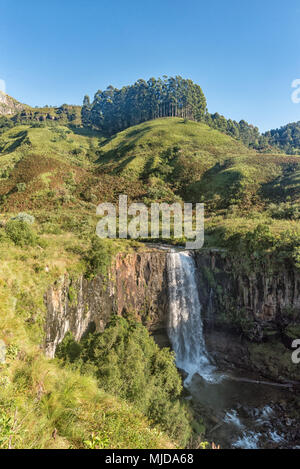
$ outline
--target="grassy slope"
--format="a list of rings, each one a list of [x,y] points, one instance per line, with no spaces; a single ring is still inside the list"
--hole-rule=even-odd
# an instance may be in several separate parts
[[[95,162],[99,145],[103,139],[97,132],[90,132],[79,129],[72,131],[68,127],[53,124],[39,128],[33,128],[28,125],[19,125],[1,135],[0,140],[0,199],[2,195],[2,211],[11,212],[25,210],[51,209],[60,207],[85,208],[95,211],[92,202],[114,200],[121,189],[126,193],[132,192],[134,198],[144,192],[140,183],[134,185],[122,178],[107,174],[97,174],[98,166]]]
[[[105,201],[115,201],[120,193],[125,193],[135,200],[154,201],[158,200],[169,201],[176,199],[195,202],[204,201],[208,217],[213,216],[211,226],[228,226],[236,223],[239,218],[250,228],[266,220],[273,230],[283,231],[284,219],[279,221],[267,212],[271,202],[285,204],[287,200],[295,206],[300,202],[299,180],[300,168],[300,158],[283,155],[262,155],[246,148],[239,142],[203,124],[184,121],[178,118],[166,118],[144,123],[126,130],[106,141],[99,133],[79,129],[72,130],[67,127],[55,124],[38,128],[22,125],[5,132],[0,138],[0,199],[2,212],[15,213],[25,210],[33,210],[44,224],[59,226],[63,229],[74,229],[77,225],[86,224],[89,229],[95,222],[95,204]],[[297,228],[299,221],[291,224]],[[290,229],[290,221],[285,226]]]
[[[43,242],[43,248],[35,247],[23,249],[2,239],[0,253],[0,336],[7,346],[7,364],[0,366],[0,447],[8,448],[10,436],[13,448],[83,448],[93,441],[92,433],[100,439],[100,446],[111,448],[171,448],[175,445],[165,436],[150,425],[142,415],[132,406],[102,391],[92,377],[85,377],[70,369],[63,368],[57,360],[46,360],[41,349],[45,311],[43,295],[49,285],[66,272],[75,275],[83,270],[81,258],[76,252],[85,252],[87,241],[71,233],[65,233],[61,235],[40,235]],[[57,434],[55,440],[51,435],[56,428]],[[126,250],[126,243],[118,249]],[[4,421],[9,423],[4,427]]]
[[[171,193],[181,197],[185,200],[197,202],[204,200],[206,204],[226,208],[232,204],[240,204],[245,196],[258,198],[263,202],[270,200],[285,201],[286,195],[291,195],[296,202],[299,198],[300,158],[281,155],[262,155],[246,148],[239,142],[203,124],[192,122],[185,123],[180,118],[168,118],[147,122],[128,129],[107,140],[96,133],[85,134],[82,130],[74,131],[58,124],[37,128],[24,125],[17,126],[3,134],[0,139],[0,175],[0,195],[5,196],[4,210],[28,208],[36,209],[44,203],[52,205],[57,198],[74,199],[72,203],[95,202],[114,199],[119,192],[127,190],[133,198],[140,200],[149,195],[153,186],[164,185]],[[25,183],[27,187],[21,187],[22,193],[18,195],[19,183]]]
[[[65,127],[32,128],[28,126],[18,126],[2,135],[1,143],[0,169],[3,175],[0,185],[0,190],[5,196],[3,207],[6,213],[0,217],[4,223],[14,214],[23,209],[34,213],[37,220],[35,224],[42,241],[42,247],[22,248],[14,245],[3,237],[0,243],[0,335],[8,347],[7,365],[0,366],[0,447],[8,447],[10,436],[12,447],[41,448],[81,448],[93,443],[93,432],[100,440],[100,446],[115,448],[171,448],[175,445],[165,436],[150,425],[134,407],[100,390],[94,379],[80,376],[77,372],[62,368],[58,362],[44,359],[41,349],[45,311],[43,296],[48,286],[67,271],[74,276],[83,270],[82,257],[89,246],[89,241],[95,229],[96,218],[94,205],[81,199],[76,190],[87,177],[93,177],[94,146],[99,142],[94,133],[88,136],[71,132]],[[16,188],[19,183],[27,185],[20,192]],[[127,242],[115,249],[123,250],[128,248]],[[56,427],[57,433],[55,440],[51,435]],[[7,431],[1,424],[8,420]]]
[[[275,238],[281,238],[289,231],[297,249],[297,238],[300,234],[300,223],[296,216],[277,216],[277,207],[279,203],[283,212],[296,212],[300,202],[300,158],[296,156],[289,156],[282,154],[260,154],[247,148],[239,142],[203,124],[192,122],[185,123],[182,119],[166,118],[144,123],[121,132],[101,145],[101,155],[98,162],[102,170],[120,175],[132,181],[139,180],[143,181],[151,201],[162,196],[160,200],[168,199],[170,192],[165,192],[166,186],[185,201],[204,202],[207,216],[205,246],[215,245],[221,241],[226,246],[226,238],[230,236],[254,231],[259,224],[267,224]]]
[[[165,181],[186,200],[198,202],[202,199],[208,204],[215,199],[221,199],[220,207],[226,207],[242,196],[247,190],[252,195],[260,193],[265,184],[276,185],[278,178],[282,177],[286,167],[292,164],[300,165],[300,159],[296,157],[287,157],[283,155],[261,155],[247,148],[239,142],[203,124],[192,122],[185,123],[181,118],[166,118],[144,123],[121,132],[108,141],[102,144],[99,163],[102,170],[121,175],[131,180],[139,179],[147,182],[151,176],[155,176]]]
[[[220,239],[213,235],[215,229],[224,234],[252,232],[258,224],[267,223],[275,234],[299,230],[299,220],[275,220],[266,210],[272,201],[284,203],[288,195],[295,204],[299,199],[299,158],[282,155],[260,155],[246,148],[240,143],[202,124],[174,118],[148,122],[124,131],[106,142],[99,134],[79,129],[75,131],[57,124],[39,128],[22,124],[0,135],[0,183],[1,221],[5,223],[12,215],[25,210],[34,213],[37,219],[36,226],[44,243],[41,248],[22,249],[2,240],[0,244],[0,333],[9,347],[8,365],[0,369],[0,416],[9,416],[12,428],[16,407],[19,432],[15,433],[13,445],[21,447],[82,447],[84,439],[90,439],[91,432],[100,433],[104,443],[113,447],[169,447],[173,444],[155,430],[149,430],[148,424],[132,408],[99,390],[93,380],[79,376],[73,371],[60,368],[58,363],[45,360],[40,347],[43,336],[43,323],[45,312],[43,294],[49,284],[67,271],[75,273],[82,269],[82,257],[88,248],[96,224],[95,203],[117,199],[118,193],[126,193],[136,200],[163,200],[174,195],[197,202],[203,200],[209,208],[207,223],[209,233],[206,242],[212,245]],[[58,431],[57,439],[50,438],[55,427]],[[169,192],[160,193],[162,187],[169,187]],[[95,407],[89,405],[90,400],[95,403]],[[117,430],[112,436],[112,428]]]
[[[200,170],[206,170],[230,156],[238,157],[242,154],[251,154],[251,152],[238,142],[223,134],[210,128],[204,124],[193,122],[184,123],[183,119],[175,118],[165,118],[144,123],[119,133],[108,142],[104,142],[101,148],[102,155],[98,162],[104,169],[122,174],[132,179],[141,177],[151,169],[156,168],[168,158],[168,152],[174,150],[185,158],[192,158],[202,162]]]

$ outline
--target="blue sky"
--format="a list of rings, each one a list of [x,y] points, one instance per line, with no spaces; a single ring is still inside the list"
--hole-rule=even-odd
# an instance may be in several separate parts
[[[192,0],[33,0],[0,0],[0,79],[5,80],[7,93],[31,105],[58,105],[65,102],[81,104],[84,94],[94,95],[97,89],[103,89],[110,84],[119,87],[133,82],[137,79],[177,74],[192,79],[201,86],[207,98],[209,111],[218,112],[237,120],[244,119],[264,130],[300,119],[300,104],[294,104],[291,99],[291,82],[300,77],[300,0],[216,0],[212,1]]]

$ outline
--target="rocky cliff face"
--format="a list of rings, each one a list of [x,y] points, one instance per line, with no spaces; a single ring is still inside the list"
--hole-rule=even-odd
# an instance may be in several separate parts
[[[8,115],[8,116],[16,114],[16,113],[21,111],[28,107],[28,106],[25,105],[17,101],[13,98],[4,93],[0,90],[0,115]]]
[[[300,319],[300,272],[291,267],[288,263],[277,268],[271,264],[263,269],[246,268],[244,259],[233,258],[223,251],[198,252],[195,256],[199,281],[199,291],[203,308],[205,322],[209,325],[230,325],[239,325],[247,332],[252,333],[254,339],[260,340],[264,337],[259,335],[259,328],[261,334],[266,333],[272,325],[283,326],[292,319]]]
[[[63,339],[67,331],[71,331],[76,339],[80,340],[85,333],[90,330],[102,331],[109,320],[112,314],[127,315],[132,315],[138,318],[156,335],[157,339],[166,339],[167,301],[166,271],[165,267],[166,261],[165,252],[154,251],[138,254],[118,255],[108,278],[98,276],[91,280],[86,279],[82,276],[76,280],[70,279],[67,275],[46,291],[45,300],[47,307],[46,330],[46,342],[45,346],[47,356],[53,357],[57,346]]]
[[[285,362],[281,364],[281,374],[295,378],[298,373],[294,366],[290,370],[291,358],[290,346],[292,338],[296,338],[300,322],[300,274],[288,265],[279,269],[253,270],[246,269],[241,258],[240,263],[223,251],[203,251],[194,254],[197,268],[199,291],[208,349],[218,363],[227,367],[233,364],[237,366],[255,370],[270,376],[278,374],[278,367],[274,366],[275,356],[285,357]],[[152,250],[148,252],[123,255],[119,254],[107,280],[99,276],[90,281],[82,277],[75,280],[66,276],[49,289],[45,296],[47,306],[46,335],[46,354],[53,358],[57,346],[63,339],[67,331],[71,331],[78,341],[89,329],[103,330],[112,314],[133,315],[144,323],[153,334],[160,345],[168,345],[167,331],[168,311],[168,295],[165,251]]]
[[[250,268],[245,259],[240,259],[236,256],[230,256],[225,252],[211,251],[198,253],[195,256],[197,267],[199,287],[205,331],[207,350],[220,366],[225,368],[236,367],[253,371],[275,381],[300,380],[300,366],[292,363],[292,341],[300,337],[300,272],[293,268],[288,262],[277,267],[271,258],[264,268]]]

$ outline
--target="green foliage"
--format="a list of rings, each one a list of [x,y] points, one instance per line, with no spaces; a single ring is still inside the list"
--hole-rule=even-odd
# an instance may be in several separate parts
[[[300,154],[300,121],[294,123],[290,123],[278,129],[274,129],[269,131],[264,134],[265,138],[267,138],[270,144],[276,146],[282,150],[289,154]]]
[[[7,362],[1,370],[0,385],[0,442],[7,448],[9,439],[14,447],[143,448],[173,445],[160,434],[163,429],[178,443],[185,444],[190,431],[190,416],[180,400],[181,384],[169,351],[158,349],[143,328],[130,321],[116,320],[103,334],[93,335],[79,344],[68,334],[58,349],[58,354],[69,362],[71,366],[63,366],[62,362],[46,360],[38,350],[43,341],[45,309],[43,296],[48,287],[67,272],[71,274],[86,272],[89,277],[99,274],[106,276],[115,253],[126,251],[132,243],[93,237],[97,221],[95,205],[103,201],[116,201],[120,193],[127,193],[131,201],[204,202],[206,213],[206,246],[229,248],[237,270],[263,272],[285,265],[300,268],[299,197],[300,159],[296,156],[257,154],[253,148],[269,152],[269,137],[262,138],[257,129],[243,121],[236,123],[216,114],[203,116],[204,104],[199,88],[190,83],[186,94],[172,95],[176,83],[167,79],[160,82],[165,88],[159,88],[159,81],[139,82],[129,89],[100,91],[92,105],[85,99],[83,116],[86,125],[96,125],[108,134],[138,122],[143,122],[108,139],[92,128],[77,128],[79,108],[75,110],[75,120],[71,120],[72,108],[63,107],[61,114],[54,108],[28,110],[14,119],[25,124],[13,127],[10,119],[0,119],[0,148],[1,250],[0,299],[1,331],[7,345]],[[226,312],[227,320],[248,335],[255,334],[255,325],[246,311],[240,311],[234,306]],[[207,281],[216,291],[218,299],[226,296],[208,270]],[[71,285],[67,294],[71,306],[76,300],[76,293]],[[159,93],[159,100],[149,100],[152,85]],[[14,413],[17,405],[20,415],[14,431]],[[28,212],[34,214],[37,221],[33,228]],[[284,312],[292,321],[297,312]],[[200,434],[202,429],[193,421],[193,429]],[[51,436],[55,427],[58,432],[56,441]],[[42,249],[29,249],[38,242]],[[129,97],[131,110],[126,120]],[[46,238],[49,246],[45,248],[42,243]],[[298,150],[280,146],[290,152]],[[153,428],[154,422],[160,427],[159,431]],[[179,105],[179,98],[186,101]]]
[[[75,341],[73,336],[69,331],[65,336],[63,341],[58,345],[56,350],[56,354],[58,357],[66,359],[67,358],[70,363],[73,363],[78,359],[81,352],[82,348],[79,343]]]
[[[264,251],[270,249],[275,246],[276,239],[270,230],[270,226],[263,224],[259,224],[252,232],[250,231],[246,234],[245,239],[248,248],[248,252],[253,253],[260,251]]]
[[[109,436],[104,432],[99,433],[95,434],[93,432],[89,439],[84,441],[84,445],[86,449],[90,449],[95,450],[104,449],[109,447]]]
[[[17,216],[12,218],[12,220],[22,221],[29,224],[33,224],[35,222],[35,218],[34,216],[29,214],[25,212],[20,212]]]
[[[113,257],[116,251],[113,241],[109,239],[102,239],[95,235],[91,238],[91,245],[89,251],[87,252],[86,259],[87,268],[86,271],[88,277],[92,277],[99,274],[106,276],[111,265]]]
[[[62,367],[55,361],[49,361],[38,352],[31,355],[25,355],[22,360],[10,364],[1,372],[0,385],[0,448],[25,449],[49,449],[53,448],[68,449],[79,449],[108,448],[112,449],[149,448],[172,448],[173,444],[160,432],[155,428],[151,428],[145,417],[132,406],[98,388],[96,380],[92,377],[84,376],[77,371]]]
[[[81,106],[63,104],[62,106],[56,107],[49,107],[49,106],[33,108],[27,107],[13,116],[12,121],[16,124],[24,124],[28,123],[32,125],[33,128],[43,128],[46,124],[50,124],[57,122],[57,121],[62,124],[81,125]]]
[[[15,438],[14,424],[13,419],[10,415],[7,414],[4,409],[0,409],[0,449],[9,449],[14,442]]]
[[[256,222],[253,226],[253,220],[249,220],[249,225],[239,226],[240,218],[237,223],[233,222],[229,225],[220,223],[219,226],[212,229],[214,245],[228,248],[232,253],[233,257],[239,259],[243,256],[244,260],[243,267],[249,270],[263,270],[271,268],[279,267],[287,262],[291,265],[298,268],[299,262],[300,230],[288,228],[280,231],[271,225],[266,223],[268,219],[264,219],[264,222]],[[207,233],[207,241],[210,242],[211,231],[208,226]]]
[[[5,232],[8,238],[16,244],[22,247],[27,246],[33,246],[37,244],[38,238],[36,233],[30,225],[26,221],[22,220],[9,220],[5,226]]]
[[[11,119],[5,116],[0,116],[0,134],[13,127],[14,125]]]
[[[109,86],[103,93],[100,89],[95,95],[93,103],[91,105],[88,96],[85,96],[82,111],[82,120],[87,125],[91,124],[97,127],[106,134],[110,135],[142,122],[163,117],[182,117],[186,119],[201,120],[205,113],[206,109],[206,100],[201,88],[190,80],[177,76],[175,78],[163,76],[163,79],[150,78],[147,82],[141,79],[137,81],[134,85],[125,87],[119,89]]]
[[[270,214],[271,217],[276,219],[280,219],[299,220],[300,218],[300,205],[296,203],[287,202],[283,202],[278,204],[273,204],[273,203],[269,205],[268,210]]]
[[[26,190],[26,183],[22,182],[23,183],[17,183],[16,188],[17,186],[17,191],[20,192],[22,192]]]
[[[244,179],[244,169],[241,159],[245,159],[244,166],[251,153],[242,144],[204,124],[190,121],[186,125],[180,118],[171,118],[169,119],[157,119],[123,131],[101,145],[98,163],[101,171],[121,176],[131,181],[140,181],[150,193],[149,200],[156,196],[155,189],[160,187],[158,198],[159,200],[162,190],[169,191],[168,199],[170,199],[171,192],[175,195],[189,201],[194,200],[198,202],[201,194],[207,203],[207,195],[222,189],[223,198],[228,197],[228,188],[233,192],[232,183]],[[211,177],[219,177],[220,181],[216,184],[212,184]],[[252,168],[252,162],[247,164]],[[197,184],[193,191],[193,184]],[[239,162],[239,168],[235,167]],[[201,182],[201,188],[197,187]]]
[[[300,270],[300,247],[298,246],[297,245],[294,249],[293,256],[296,267]]]
[[[115,394],[133,404],[151,421],[172,437],[184,445],[189,438],[191,432],[187,408],[180,401],[182,389],[181,379],[175,365],[174,356],[168,349],[159,349],[145,327],[139,323],[122,318],[117,317],[112,320],[103,333],[99,334],[92,334],[80,343],[80,349],[76,347],[69,334],[61,345],[57,352],[58,357],[77,364],[81,366],[81,370],[89,373],[93,370],[100,386],[108,392]]]
[[[7,447],[11,436],[11,448],[41,449],[46,448],[74,448],[83,449],[88,446],[84,442],[92,441],[91,435],[101,439],[100,443],[112,449],[149,448],[173,448],[175,443],[153,426],[137,408],[122,399],[105,392],[95,379],[45,357],[41,345],[44,341],[45,306],[44,295],[49,286],[68,272],[77,276],[82,273],[81,254],[85,253],[88,241],[80,235],[64,231],[62,235],[41,235],[39,242],[40,249],[19,246],[5,239],[0,241],[0,335],[7,345],[6,362],[1,368],[0,377],[0,411],[1,416],[0,433],[1,444]],[[35,212],[36,222],[36,230],[40,231],[41,221],[53,219],[54,224],[63,219],[64,212],[51,213],[44,211]],[[56,428],[56,438],[51,436]],[[47,244],[40,243],[47,238]],[[71,217],[72,212],[64,215]],[[25,223],[32,230],[32,225]],[[4,226],[0,231],[5,232]]]
[[[204,117],[204,122],[213,128],[232,137],[242,141],[244,145],[259,150],[264,150],[268,149],[269,145],[267,137],[260,134],[259,129],[243,120],[239,122],[228,119],[218,113],[211,114],[207,112]]]

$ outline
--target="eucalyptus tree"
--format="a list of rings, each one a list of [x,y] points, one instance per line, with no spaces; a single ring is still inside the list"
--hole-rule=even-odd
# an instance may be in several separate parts
[[[110,86],[104,91],[99,90],[95,95],[94,100],[91,105],[85,96],[82,113],[83,121],[84,125],[91,125],[102,130],[106,134],[112,134],[133,125],[153,119],[165,117],[182,117],[194,120],[202,120],[206,112],[206,99],[199,85],[196,85],[192,80],[184,79],[180,76],[172,77],[163,76],[161,79],[150,78],[147,82],[142,79],[137,80],[133,85],[124,87],[120,90]]]

